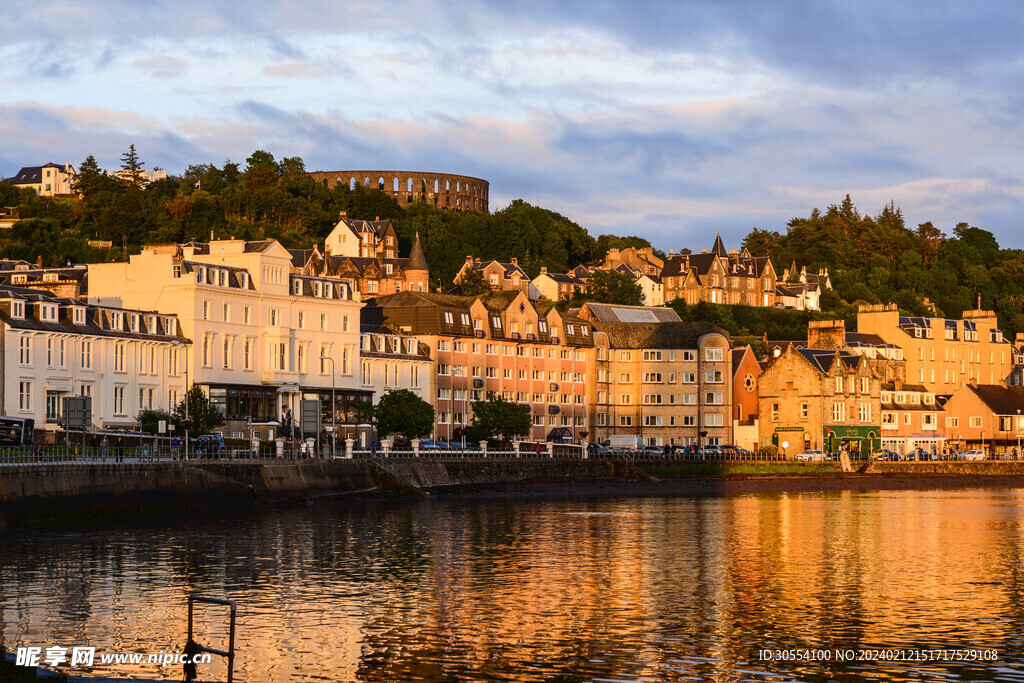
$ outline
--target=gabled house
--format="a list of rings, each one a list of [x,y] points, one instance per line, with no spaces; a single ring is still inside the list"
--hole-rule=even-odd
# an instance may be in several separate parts
[[[732,361],[733,432],[734,444],[755,452],[759,448],[758,419],[759,403],[758,382],[762,372],[761,367],[750,345],[744,347],[731,349]]]
[[[453,280],[454,284],[459,284],[463,276],[468,270],[473,269],[480,273],[484,280],[492,291],[507,290],[519,290],[528,295],[530,294],[530,278],[518,263],[518,259],[514,257],[508,262],[500,262],[495,260],[484,262],[478,259],[474,259],[472,255],[468,255],[465,262]]]
[[[1024,435],[1024,387],[1018,386],[984,385],[963,385],[949,398],[944,407],[946,422],[944,432],[950,448],[963,450],[976,449],[984,450],[989,457],[1021,456],[1022,439]]]
[[[774,306],[776,302],[776,274],[769,257],[753,257],[746,251],[727,251],[719,234],[711,250],[703,250],[701,254],[690,254],[670,255],[660,275],[664,288],[664,300],[670,302],[676,299],[683,299],[689,304],[707,301],[712,303],[745,304],[753,306]]]
[[[542,266],[540,274],[530,282],[530,297],[534,299],[545,298],[553,302],[565,299],[570,299],[585,294],[587,290],[586,280],[580,280],[572,270],[567,273],[548,273],[546,266]]]
[[[71,164],[67,161],[63,166],[52,162],[41,166],[21,168],[16,175],[3,181],[8,184],[21,188],[29,188],[35,191],[37,195],[44,196],[73,195],[73,186],[77,178],[77,173]]]

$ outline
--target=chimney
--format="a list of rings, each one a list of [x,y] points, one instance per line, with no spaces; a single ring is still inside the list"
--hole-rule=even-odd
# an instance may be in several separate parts
[[[379,221],[380,220],[379,216],[375,216],[375,221]]]
[[[347,218],[347,211],[345,210],[341,210],[339,216],[341,220],[346,220]]]
[[[512,257],[511,259],[511,263],[513,266],[517,266],[518,265],[518,261],[517,257]]]
[[[467,255],[466,258],[466,263],[468,264],[472,264],[473,262],[473,256],[471,255]]]
[[[674,254],[672,249],[670,249],[669,254],[669,258],[672,258]]]
[[[541,274],[546,274],[547,272],[547,267],[545,266],[541,266],[540,271]]]
[[[802,277],[806,277],[806,266],[802,266],[801,269],[801,275]]]
[[[707,253],[707,249],[706,248],[702,248],[702,254],[706,254]]]
[[[788,268],[785,268],[784,271],[782,279],[783,282],[788,282],[790,274]]]
[[[685,267],[684,269],[688,271],[690,268],[690,263],[689,254],[685,254]]]

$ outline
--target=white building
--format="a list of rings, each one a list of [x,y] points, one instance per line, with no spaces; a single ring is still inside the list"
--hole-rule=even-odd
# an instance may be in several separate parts
[[[90,305],[80,300],[60,298],[36,289],[2,286],[0,290],[0,341],[3,355],[0,400],[0,414],[33,418],[38,428],[56,429],[61,415],[63,398],[73,395],[92,396],[92,420],[94,427],[131,427],[142,409],[170,409],[183,398],[185,389],[184,360],[189,343],[173,314]]]
[[[273,429],[286,408],[298,419],[301,399],[322,399],[325,422],[330,423],[330,397],[334,388],[339,438],[356,435],[357,405],[371,400],[371,391],[363,388],[359,371],[359,327],[360,303],[350,280],[291,274],[292,255],[275,240],[258,241],[224,240],[205,243],[147,246],[127,263],[89,264],[89,300],[95,303],[157,309],[178,316],[184,334],[194,341],[187,363],[193,381],[202,386],[227,418],[226,436],[243,436],[251,423]]]
[[[408,334],[399,334],[387,326],[362,325],[360,353],[362,388],[373,391],[376,401],[385,392],[401,389],[407,389],[429,403],[433,404],[434,386],[436,382],[435,367],[428,345],[420,342],[416,337]]]

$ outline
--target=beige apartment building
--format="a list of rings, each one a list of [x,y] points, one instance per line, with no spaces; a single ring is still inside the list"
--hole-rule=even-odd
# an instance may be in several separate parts
[[[886,342],[902,348],[906,366],[906,382],[924,386],[927,392],[949,396],[966,384],[1004,385],[1013,370],[1014,355],[1012,346],[999,329],[994,312],[981,310],[964,311],[962,320],[901,316],[895,304],[861,305],[858,313],[857,328],[859,333],[874,335]]]
[[[37,429],[57,430],[62,414],[64,397],[90,396],[93,427],[132,428],[139,412],[144,409],[171,410],[185,395],[184,359],[190,344],[173,314],[94,305],[75,299],[58,297],[44,291],[0,285],[0,348],[2,352],[0,414],[34,419]]]
[[[595,322],[595,348],[590,420],[593,426],[593,441],[601,442],[614,434],[640,436],[646,445],[682,446],[732,443],[732,359],[729,336],[720,328],[706,323],[658,322],[651,311],[651,322]],[[641,315],[640,307],[624,307],[623,317],[635,319]],[[606,311],[600,311],[600,317],[607,318]]]
[[[270,437],[285,408],[298,417],[300,399],[321,399],[325,415],[331,414],[330,399],[334,388],[339,436],[366,440],[368,428],[359,428],[359,407],[372,399],[372,390],[363,387],[359,371],[360,326],[359,315],[361,305],[350,281],[292,274],[292,255],[275,240],[258,241],[224,240],[214,242],[147,246],[127,263],[89,264],[89,299],[93,304],[142,308],[177,315],[184,335],[194,341],[184,365],[190,381],[202,386],[215,406],[219,407],[229,421],[225,431],[227,436],[248,436],[250,425],[261,426],[260,435]]]
[[[373,392],[376,401],[386,392],[401,389],[407,389],[428,403],[433,403],[435,378],[435,366],[428,347],[414,336],[400,333],[387,326],[362,325],[361,329],[360,356],[362,388]]]

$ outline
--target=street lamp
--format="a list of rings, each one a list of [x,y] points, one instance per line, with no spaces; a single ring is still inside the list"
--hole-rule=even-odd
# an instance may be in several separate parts
[[[335,364],[333,358],[326,356],[320,356],[321,362],[328,361],[331,363],[331,376],[332,382],[331,405],[332,438],[331,451],[332,458],[336,457],[336,403],[335,392],[336,388],[335,377]]]
[[[1018,419],[1015,426],[1016,428],[1018,445],[1017,450],[1015,454],[1015,459],[1019,459],[1021,451],[1021,430],[1020,432],[1021,424],[1020,422],[1021,408],[1016,409]]]

